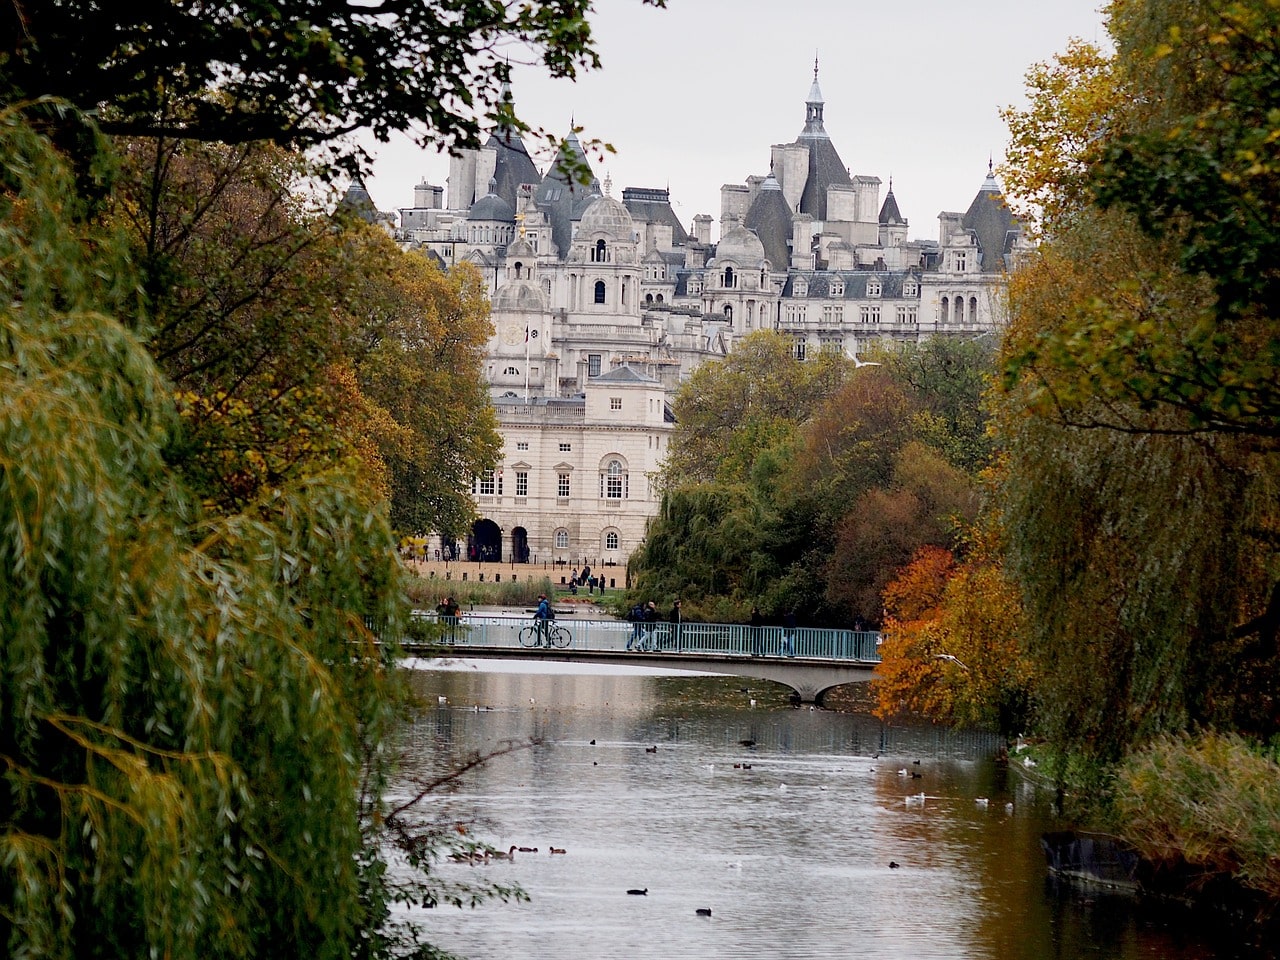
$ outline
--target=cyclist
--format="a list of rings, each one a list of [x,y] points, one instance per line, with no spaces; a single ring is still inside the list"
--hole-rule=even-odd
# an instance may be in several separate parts
[[[549,622],[554,616],[546,594],[539,595],[539,603],[534,615],[538,630],[540,645],[550,647]]]

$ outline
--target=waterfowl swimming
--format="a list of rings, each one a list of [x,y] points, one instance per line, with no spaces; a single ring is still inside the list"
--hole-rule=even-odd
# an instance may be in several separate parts
[[[646,747],[645,750],[646,753],[657,753],[657,746],[655,745],[650,747]]]
[[[895,861],[891,860],[887,866],[891,869],[896,869],[900,867],[900,864]]]
[[[647,895],[647,888],[642,889],[628,889],[627,892],[628,895],[644,896]]]
[[[561,848],[550,847],[548,852],[552,855],[562,854],[566,854],[567,851],[565,849]]]
[[[539,852],[539,848],[535,847],[526,847],[522,846],[518,848],[518,852],[527,853],[535,853]]]
[[[505,853],[501,851],[486,851],[484,855],[484,859],[507,860],[513,859],[513,854],[519,849],[514,843]]]
[[[975,804],[979,807],[984,809],[988,807],[989,803],[989,799],[984,797],[975,798]]]
[[[695,913],[698,916],[709,917],[713,914],[711,908],[696,908]]]
[[[756,745],[756,741],[753,739],[743,739],[739,741],[740,745],[746,747],[750,748]]]

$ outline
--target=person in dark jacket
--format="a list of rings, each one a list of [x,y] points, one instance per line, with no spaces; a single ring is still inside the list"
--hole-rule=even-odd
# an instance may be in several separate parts
[[[656,650],[653,632],[655,624],[659,619],[659,615],[654,601],[649,601],[646,607],[644,615],[645,627],[645,638],[644,645],[645,649],[652,651]]]

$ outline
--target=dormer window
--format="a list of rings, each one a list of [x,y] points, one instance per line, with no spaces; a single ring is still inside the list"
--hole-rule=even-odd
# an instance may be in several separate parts
[[[967,254],[961,251],[953,252],[953,269],[957,272],[965,272],[967,268]]]
[[[868,297],[880,297],[882,288],[880,279],[869,279],[867,285],[866,292]]]
[[[831,279],[829,290],[831,297],[840,297],[844,296],[844,284],[843,279],[839,278]]]
[[[919,296],[919,286],[917,281],[913,279],[906,279],[903,284],[903,296],[910,297]]]
[[[798,297],[807,297],[808,293],[808,283],[807,279],[798,277],[794,282],[793,287],[793,296]]]

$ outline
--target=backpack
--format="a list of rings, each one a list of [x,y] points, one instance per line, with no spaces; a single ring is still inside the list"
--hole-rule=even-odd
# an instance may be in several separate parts
[[[645,613],[643,605],[637,603],[631,610],[628,616],[629,621],[637,622],[643,620]]]

